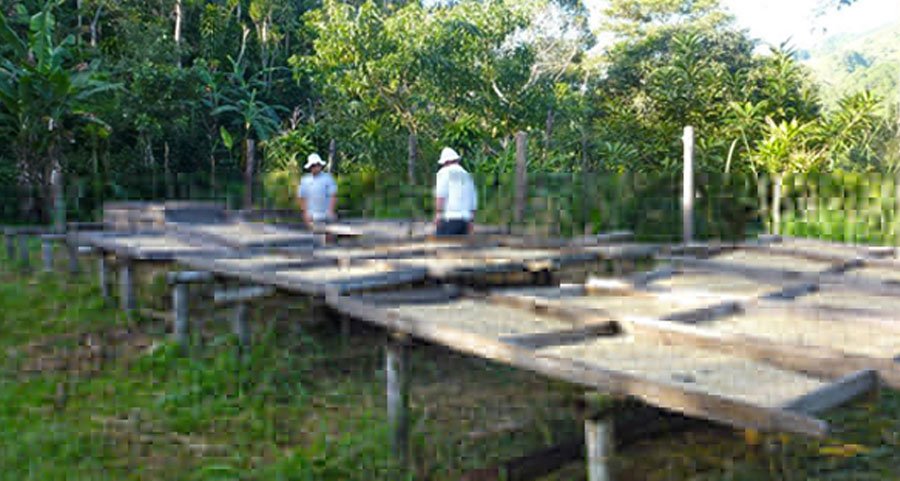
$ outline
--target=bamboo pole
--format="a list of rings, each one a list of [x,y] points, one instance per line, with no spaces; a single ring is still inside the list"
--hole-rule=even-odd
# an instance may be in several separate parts
[[[694,160],[694,129],[691,125],[684,128],[683,142],[684,146],[683,184],[682,201],[682,210],[683,240],[685,244],[692,243],[694,235],[694,182],[694,168],[693,164]]]

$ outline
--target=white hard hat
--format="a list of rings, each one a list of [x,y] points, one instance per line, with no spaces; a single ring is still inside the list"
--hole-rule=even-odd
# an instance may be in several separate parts
[[[319,164],[323,166],[327,163],[316,153],[312,153],[307,157],[307,161],[303,169],[308,169],[315,164]]]
[[[442,165],[446,163],[458,160],[462,157],[453,149],[449,147],[446,147],[442,149],[438,164]]]

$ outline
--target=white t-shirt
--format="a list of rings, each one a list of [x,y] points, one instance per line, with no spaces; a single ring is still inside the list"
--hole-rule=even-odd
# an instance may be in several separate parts
[[[326,172],[322,172],[317,175],[307,174],[302,177],[298,187],[297,196],[304,199],[306,204],[306,209],[313,221],[318,221],[327,220],[329,203],[331,197],[337,195],[337,186],[335,181],[331,174]]]
[[[435,190],[435,197],[444,199],[444,208],[440,218],[447,220],[464,220],[469,221],[473,219],[474,213],[477,208],[477,195],[474,183],[470,174],[459,164],[451,164],[440,169],[437,174]]]

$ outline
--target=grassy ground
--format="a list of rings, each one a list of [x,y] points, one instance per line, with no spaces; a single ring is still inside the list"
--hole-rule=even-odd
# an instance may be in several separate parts
[[[263,305],[255,311],[253,349],[243,361],[238,359],[221,312],[208,322],[189,356],[181,355],[166,339],[165,327],[161,322],[126,318],[102,302],[91,275],[74,280],[64,275],[22,274],[4,262],[0,271],[0,447],[0,480],[397,480],[389,453],[384,404],[382,334],[362,328],[345,344],[332,326],[297,327],[308,314],[302,305],[289,310]],[[416,479],[459,479],[460,474],[578,436],[580,426],[570,410],[574,391],[528,374],[460,356],[439,348],[417,345],[413,351],[413,453]],[[748,444],[741,433],[708,427],[655,438],[625,448],[617,461],[620,479],[631,480],[870,480],[900,479],[900,395],[886,391],[877,398],[830,414],[838,430],[835,438],[819,441],[770,437]],[[584,479],[583,467],[576,463],[552,477],[556,480]]]

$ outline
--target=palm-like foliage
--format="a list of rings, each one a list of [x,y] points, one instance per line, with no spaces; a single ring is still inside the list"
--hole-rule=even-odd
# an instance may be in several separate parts
[[[99,124],[108,129],[94,111],[94,97],[118,87],[97,77],[95,65],[73,64],[70,51],[75,39],[70,36],[58,43],[54,41],[55,20],[52,9],[54,2],[47,2],[41,11],[31,16],[23,14],[28,20],[28,35],[23,39],[10,24],[8,19],[0,13],[0,37],[3,41],[0,60],[0,130],[13,140],[22,184],[29,190],[37,189],[39,198],[51,198],[50,185],[51,178],[57,183],[52,194],[57,208],[56,220],[58,225],[64,222],[62,173],[67,167],[63,153],[64,144],[73,142],[84,133],[82,127],[91,124]]]

